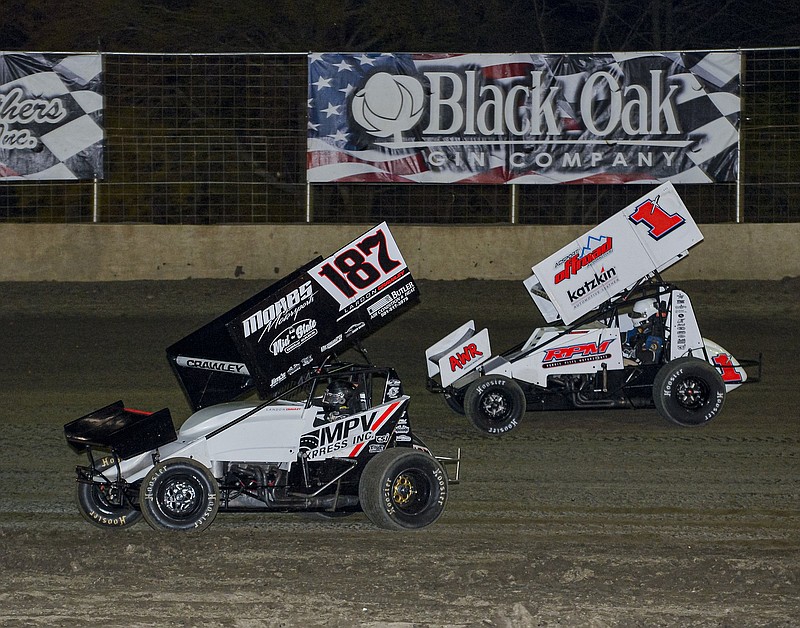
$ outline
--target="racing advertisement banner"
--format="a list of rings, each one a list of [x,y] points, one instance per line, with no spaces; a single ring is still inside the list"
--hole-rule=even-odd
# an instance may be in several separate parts
[[[538,305],[544,294],[563,323],[570,324],[611,298],[630,288],[652,273],[667,268],[686,255],[689,248],[702,240],[703,236],[672,184],[668,182],[656,188],[532,268],[533,276],[524,283]],[[550,322],[553,316],[545,316]]]
[[[525,184],[707,183],[736,181],[738,172],[740,109],[740,56],[738,52],[644,53],[598,54],[361,54],[317,53],[308,57],[307,179],[310,183],[339,182]]]
[[[0,180],[83,180],[103,177],[103,150],[104,146],[102,62],[100,54],[59,54],[0,52]]]
[[[268,289],[227,323],[227,327],[260,393],[264,396],[346,349],[419,301],[419,290],[386,223],[378,225],[324,260],[315,260],[304,270],[297,272],[277,289]]]

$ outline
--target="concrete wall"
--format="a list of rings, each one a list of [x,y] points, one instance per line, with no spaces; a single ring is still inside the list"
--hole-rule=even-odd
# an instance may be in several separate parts
[[[137,225],[64,225],[0,224],[0,281],[62,281],[173,280],[191,278],[218,278],[279,279],[318,255],[327,256],[371,227],[369,225],[173,226]],[[416,279],[453,280],[472,278],[517,280],[527,278],[531,266],[584,232],[590,227],[576,226],[395,226],[390,227]],[[800,224],[699,225],[706,240],[691,250],[689,256],[664,274],[669,279],[780,279],[787,276],[800,276]]]

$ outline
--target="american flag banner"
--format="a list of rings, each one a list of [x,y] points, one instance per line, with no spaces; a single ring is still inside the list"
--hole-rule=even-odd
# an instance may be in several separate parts
[[[307,176],[310,183],[342,182],[526,184],[709,183],[736,181],[738,174],[740,105],[740,53],[711,51],[686,53],[534,54],[462,54],[316,53],[308,56],[308,105]]]
[[[83,54],[65,55],[12,52],[0,52],[0,180],[71,180],[103,178],[104,129],[102,125],[103,105],[102,78],[102,63],[100,54]]]

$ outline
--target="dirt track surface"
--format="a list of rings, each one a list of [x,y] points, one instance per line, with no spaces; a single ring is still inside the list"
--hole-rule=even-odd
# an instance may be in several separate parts
[[[374,362],[397,367],[412,398],[411,419],[416,432],[441,456],[463,449],[462,483],[452,488],[444,518],[426,530],[402,534],[377,530],[361,515],[333,522],[310,521],[300,516],[222,514],[200,535],[155,533],[145,523],[113,534],[85,524],[74,504],[74,466],[84,462],[63,441],[62,424],[115,400],[152,411],[168,405],[179,424],[190,412],[163,355],[168,345],[262,288],[262,283],[239,281],[138,282],[101,284],[0,284],[0,626],[309,626],[796,626],[800,616],[800,391],[800,280],[777,282],[686,282],[704,334],[741,358],[764,354],[763,382],[732,392],[720,416],[702,429],[669,426],[654,410],[527,414],[521,426],[501,438],[486,438],[424,388],[424,349],[468,318],[490,329],[496,352],[522,341],[541,320],[518,282],[421,282],[422,303],[365,342]]]

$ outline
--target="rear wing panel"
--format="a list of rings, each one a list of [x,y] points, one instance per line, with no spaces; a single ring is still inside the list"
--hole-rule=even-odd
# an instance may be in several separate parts
[[[646,194],[532,268],[533,276],[524,282],[529,294],[548,323],[560,319],[567,325],[632,287],[653,273],[662,271],[686,256],[689,248],[702,241],[703,236],[672,184],[668,182]]]
[[[339,354],[419,301],[419,290],[386,223],[381,223],[325,259],[317,258],[169,348],[168,356],[194,410],[233,399],[255,389],[263,399],[299,379],[332,356]]]
[[[178,439],[169,410],[165,408],[156,412],[143,412],[125,408],[122,401],[118,401],[105,407],[72,421],[64,426],[65,437],[70,446],[78,453],[94,448],[111,451],[125,460]]]

